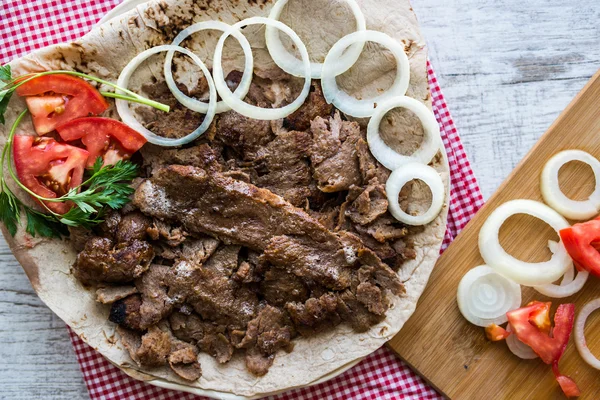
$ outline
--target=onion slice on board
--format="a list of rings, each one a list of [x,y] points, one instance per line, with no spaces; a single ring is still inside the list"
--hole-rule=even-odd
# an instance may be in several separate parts
[[[367,141],[372,154],[383,165],[390,170],[394,170],[407,163],[416,161],[424,164],[428,164],[438,151],[441,145],[439,126],[433,113],[422,103],[415,99],[405,96],[391,98],[382,103],[378,104],[368,124],[367,131]],[[401,155],[388,146],[381,137],[380,132],[380,125],[385,115],[394,108],[404,108],[411,111],[418,117],[422,124],[424,131],[424,137],[418,149],[412,155]]]
[[[511,216],[518,214],[527,214],[542,220],[548,224],[557,232],[562,229],[569,227],[569,223],[558,213],[543,203],[531,200],[518,199],[506,202],[493,211],[481,228],[479,235],[479,247],[482,257],[487,264],[501,274],[522,285],[529,286],[548,284],[557,280],[564,274],[572,262],[561,241],[549,261],[533,263],[522,261],[508,254],[501,245],[499,241],[499,231],[504,222]]]
[[[217,93],[209,71],[199,57],[192,52],[182,47],[170,45],[163,45],[151,48],[139,54],[130,61],[121,72],[117,81],[117,85],[126,89],[131,76],[138,66],[149,57],[160,52],[177,51],[189,56],[201,69],[207,80],[209,87],[209,106],[202,124],[195,130],[184,137],[176,139],[162,137],[152,132],[143,126],[134,116],[129,107],[129,102],[121,99],[116,99],[116,107],[119,115],[123,122],[139,132],[151,143],[162,146],[179,146],[190,142],[196,139],[208,129],[215,115],[217,99]]]
[[[348,115],[356,117],[370,117],[375,111],[376,105],[383,102],[392,97],[404,96],[408,88],[410,76],[410,65],[402,44],[384,33],[376,31],[367,30],[352,33],[342,38],[332,46],[323,63],[321,82],[324,96],[328,103],[332,103],[341,111]],[[336,81],[336,72],[341,68],[339,63],[343,53],[350,45],[357,43],[363,43],[367,41],[377,43],[388,48],[392,52],[397,64],[396,77],[390,88],[380,95],[371,98],[358,100],[340,89]]]
[[[506,313],[519,307],[521,303],[521,289],[519,285],[494,271],[493,269],[486,265],[481,265],[470,270],[464,275],[459,284],[457,294],[457,300],[460,312],[468,321],[477,326],[486,327],[493,323],[499,325],[508,321]]]
[[[544,166],[541,177],[541,189],[544,200],[548,205],[567,218],[574,220],[587,220],[597,215],[600,210],[600,161],[588,153],[580,150],[565,150],[554,155]],[[562,166],[571,161],[579,161],[589,165],[592,169],[595,177],[595,189],[588,199],[580,201],[568,198],[560,189],[558,173]]]
[[[568,297],[580,291],[586,283],[589,276],[589,272],[584,270],[578,271],[574,280],[573,277],[575,268],[572,264],[567,270],[560,284],[558,285],[552,283],[538,286],[534,286],[534,289],[540,293],[549,297],[556,298],[563,298]]]
[[[581,310],[576,319],[574,327],[575,339],[576,346],[582,358],[593,368],[600,369],[600,360],[593,355],[587,346],[584,330],[587,319],[591,313],[600,308],[600,297],[586,304]]]
[[[408,225],[416,226],[428,224],[436,218],[444,206],[445,194],[446,191],[442,179],[437,171],[430,166],[419,163],[408,163],[392,172],[386,183],[386,192],[389,204],[389,211],[397,220]],[[425,213],[418,215],[411,215],[402,210],[400,206],[398,197],[401,190],[407,183],[415,179],[421,180],[430,188],[432,195],[431,205]]]
[[[165,59],[164,72],[166,82],[171,92],[178,101],[186,107],[196,112],[207,113],[209,104],[190,97],[184,94],[177,86],[173,77],[172,70],[172,62],[175,51],[169,51]],[[242,78],[234,93],[240,99],[244,98],[248,92],[252,81],[253,69],[253,58],[251,46],[245,36],[239,30],[235,30],[230,33],[240,44],[244,53],[245,59],[245,64]],[[214,21],[203,21],[189,26],[180,32],[174,39],[171,45],[178,46],[188,37],[194,33],[204,30],[216,30],[224,32],[231,27],[230,25],[220,21]],[[222,101],[217,101],[216,113],[221,113],[231,109]]]
[[[265,34],[267,48],[273,60],[281,69],[290,74],[297,77],[304,77],[303,62],[286,50],[279,36],[278,30],[271,26],[267,26]],[[341,56],[333,72],[335,76],[342,74],[353,66],[359,58],[364,46],[364,42],[356,42]],[[366,23],[364,15],[355,0],[345,0],[351,10],[356,21],[356,31],[366,31]],[[279,20],[282,11],[289,0],[280,0],[275,3],[268,17],[274,20]],[[311,62],[311,77],[315,79],[321,79],[322,75],[323,63]]]
[[[520,341],[515,334],[510,334],[506,339],[506,343],[509,349],[513,354],[522,359],[533,359],[540,357],[533,351],[531,347]],[[508,324],[506,328],[507,332],[512,332],[511,324]]]
[[[241,21],[231,26],[221,37],[216,47],[214,56],[213,69],[213,76],[218,93],[226,104],[235,111],[249,118],[261,120],[275,120],[283,118],[291,114],[295,111],[303,104],[309,93],[311,84],[310,71],[310,60],[305,45],[294,31],[286,25],[278,21],[272,19],[261,17],[253,17]],[[272,109],[263,108],[251,105],[245,102],[232,93],[226,84],[222,67],[222,54],[225,40],[231,35],[234,30],[240,30],[243,26],[263,24],[277,28],[288,35],[300,52],[303,62],[305,82],[301,94],[291,103],[283,107]]]

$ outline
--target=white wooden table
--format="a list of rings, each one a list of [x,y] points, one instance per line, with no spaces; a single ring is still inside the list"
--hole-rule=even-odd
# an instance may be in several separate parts
[[[600,2],[596,0],[414,0],[414,7],[430,47],[430,57],[485,197],[489,196],[600,66]],[[0,399],[76,399],[88,397],[64,324],[47,309],[36,296],[20,267],[2,240],[0,253]]]

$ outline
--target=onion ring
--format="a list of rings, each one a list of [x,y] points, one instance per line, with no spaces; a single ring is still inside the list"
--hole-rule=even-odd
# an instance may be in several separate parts
[[[390,170],[394,170],[407,163],[416,161],[427,165],[436,154],[440,148],[441,143],[440,136],[440,129],[434,114],[422,103],[415,99],[406,96],[402,96],[389,99],[382,103],[378,104],[368,124],[367,131],[367,141],[372,154],[383,165]],[[420,120],[423,126],[424,132],[424,138],[419,148],[412,154],[408,156],[399,154],[387,145],[381,137],[379,130],[382,119],[392,109],[401,107],[412,111]]]
[[[184,137],[178,139],[174,139],[162,137],[152,132],[146,128],[135,118],[130,109],[128,100],[116,99],[116,107],[119,115],[123,122],[139,132],[151,143],[162,146],[179,146],[190,142],[196,139],[208,129],[215,115],[217,98],[217,93],[213,81],[207,68],[197,55],[187,49],[178,46],[166,45],[163,45],[151,48],[139,54],[131,60],[121,72],[116,85],[127,88],[131,75],[140,64],[150,56],[161,52],[172,51],[178,51],[190,57],[202,70],[208,82],[210,95],[209,100],[209,106],[203,122],[197,129]]]
[[[386,183],[386,191],[389,204],[389,211],[397,220],[405,224],[415,226],[424,225],[434,220],[438,215],[444,206],[445,194],[446,191],[442,180],[437,171],[430,166],[418,163],[410,163],[392,172]],[[432,195],[431,205],[425,213],[416,216],[410,215],[401,209],[398,198],[400,192],[404,185],[414,179],[418,179],[422,181],[430,188]]]
[[[493,211],[483,225],[479,234],[479,247],[481,255],[487,264],[501,274],[522,285],[533,286],[551,283],[560,278],[572,263],[561,241],[549,261],[534,263],[525,262],[512,256],[505,251],[499,241],[499,231],[504,222],[511,216],[517,214],[527,214],[542,220],[548,224],[557,232],[562,229],[569,227],[569,223],[558,213],[544,204],[536,201],[519,199],[506,202]]]
[[[279,32],[271,26],[267,26],[265,34],[267,48],[273,60],[281,69],[290,74],[297,77],[304,77],[304,74],[302,62],[286,50],[279,36]],[[341,56],[336,68],[333,72],[335,76],[339,75],[345,72],[353,66],[359,58],[364,46],[364,42],[360,43],[358,42],[354,44]],[[356,21],[356,31],[366,31],[366,23],[364,15],[355,0],[346,0],[353,14]],[[270,11],[269,18],[275,20],[279,20],[282,11],[289,0],[278,0]],[[314,79],[321,79],[323,66],[323,63],[311,62],[311,77]]]
[[[464,275],[459,284],[457,294],[457,300],[460,312],[468,321],[477,326],[486,327],[492,324],[500,325],[508,320],[506,313],[519,307],[521,303],[521,289],[519,285],[499,274],[487,265],[481,265],[470,270]]]
[[[589,276],[589,272],[585,270],[578,271],[576,277],[574,278],[575,267],[571,264],[559,285],[553,284],[554,283],[544,285],[534,286],[535,290],[542,294],[552,298],[561,298],[568,297],[580,291],[586,283]]]
[[[164,73],[166,82],[171,92],[178,101],[186,107],[196,112],[207,113],[209,104],[185,95],[177,86],[174,80],[172,72],[172,63],[174,51],[169,51],[166,57],[164,67]],[[253,59],[252,50],[248,41],[244,35],[238,29],[231,32],[233,37],[237,39],[241,46],[245,57],[245,64],[243,74],[240,82],[234,93],[238,98],[243,99],[248,92],[252,81],[253,69]],[[231,26],[221,21],[203,21],[192,25],[184,29],[175,37],[171,45],[178,46],[188,37],[192,34],[204,30],[217,30],[225,32]],[[216,114],[227,111],[230,109],[223,101],[217,101]]]
[[[275,120],[283,118],[291,114],[295,111],[303,104],[309,93],[311,84],[310,71],[310,60],[305,45],[294,31],[286,25],[278,21],[272,19],[261,17],[253,17],[241,21],[231,26],[221,37],[216,47],[215,51],[213,69],[213,76],[217,90],[224,102],[232,109],[240,114],[250,118],[261,120]],[[222,65],[222,53],[225,40],[234,30],[238,30],[242,27],[257,24],[263,24],[273,26],[287,34],[292,40],[301,53],[304,69],[305,82],[301,94],[291,103],[283,107],[274,109],[267,109],[251,105],[236,97],[229,89],[225,81]]]
[[[410,76],[410,65],[403,45],[391,37],[381,32],[367,30],[352,33],[342,38],[332,46],[323,63],[321,83],[324,96],[328,103],[332,103],[341,111],[348,115],[356,117],[370,117],[375,111],[376,105],[385,101],[391,97],[404,96],[408,88]],[[397,63],[397,75],[391,87],[382,94],[372,98],[359,100],[347,94],[338,87],[336,80],[336,73],[339,69],[338,62],[346,48],[355,43],[363,43],[367,41],[378,43],[388,48],[393,54]]]
[[[588,153],[580,150],[566,150],[558,153],[551,158],[544,166],[541,177],[541,189],[544,200],[548,205],[567,218],[574,220],[587,220],[597,215],[600,209],[600,161]],[[579,161],[589,165],[593,170],[595,177],[595,190],[587,200],[579,201],[568,198],[560,189],[558,174],[562,166],[571,161]]]
[[[600,369],[600,360],[592,354],[587,345],[584,332],[585,324],[590,314],[600,308],[600,297],[586,304],[581,310],[576,319],[574,327],[575,341],[576,346],[582,358],[591,366],[596,369]]]
[[[522,359],[534,359],[539,357],[533,350],[530,346],[520,341],[515,334],[511,334],[505,339],[508,347],[511,352],[518,357]],[[507,332],[512,332],[511,324],[508,324],[506,328]]]

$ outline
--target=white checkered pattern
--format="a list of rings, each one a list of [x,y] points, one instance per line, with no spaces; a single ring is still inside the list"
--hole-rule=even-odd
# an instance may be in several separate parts
[[[76,39],[88,31],[98,19],[122,0],[57,0],[53,1],[33,0],[0,0],[0,65],[43,46]],[[383,347],[368,357],[349,371],[327,382],[307,388],[298,389],[268,398],[272,400],[305,399],[437,399],[443,398],[387,348]],[[431,66],[427,64],[434,111],[440,125],[444,144],[448,155],[451,173],[451,193],[448,226],[443,245],[444,250],[484,202],[477,183]],[[201,400],[199,396],[155,387],[132,379],[113,366],[98,353],[86,344],[69,329],[70,335],[91,399],[160,399]]]

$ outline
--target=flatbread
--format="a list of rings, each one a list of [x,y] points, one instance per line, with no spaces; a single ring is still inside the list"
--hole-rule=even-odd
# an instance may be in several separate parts
[[[399,272],[406,287],[406,295],[395,298],[385,320],[367,332],[358,334],[345,325],[313,337],[295,339],[295,351],[289,353],[279,352],[268,374],[258,378],[247,371],[242,357],[234,357],[228,364],[220,365],[206,353],[199,354],[204,375],[196,382],[184,381],[168,369],[140,369],[131,359],[118,339],[114,324],[108,321],[109,307],[96,302],[94,293],[84,288],[69,272],[76,255],[68,241],[33,239],[20,230],[13,239],[2,225],[4,235],[16,257],[23,267],[39,297],[87,343],[124,371],[138,379],[151,380],[156,384],[213,395],[228,393],[245,396],[259,396],[307,385],[342,371],[377,349],[397,333],[413,312],[436,261],[445,231],[448,208],[447,203],[440,215],[412,238],[417,252],[416,259],[406,263]],[[165,0],[146,3],[98,27],[76,42],[44,48],[10,63],[15,75],[52,69],[73,69],[116,82],[119,73],[130,59],[147,48],[169,42],[180,30],[197,21],[215,19],[230,23],[252,16],[267,16],[273,2],[210,0]],[[405,44],[411,67],[410,87],[407,94],[431,106],[427,77],[425,44],[417,25],[417,21],[408,0],[357,0],[367,19],[367,28],[384,32]],[[353,19],[343,6],[344,1],[306,0],[291,0],[290,11],[282,14],[282,21],[289,24],[304,40],[311,54],[324,54],[329,46],[354,26]],[[340,84],[352,93],[364,93],[386,87],[394,78],[395,64],[374,46],[368,44],[365,49],[374,56],[362,57]],[[274,67],[264,45],[264,30],[252,27],[244,31],[253,46],[257,74],[272,74]],[[151,77],[162,80],[162,58],[143,64],[131,81],[130,88],[136,90]],[[219,35],[193,37],[184,43],[211,66],[212,51]],[[14,95],[7,114],[7,124],[0,128],[1,140],[5,141],[8,129],[25,103]],[[445,154],[442,150],[433,163],[448,189],[448,166]],[[243,54],[233,43],[224,61],[231,66],[243,65]],[[415,184],[410,195],[416,205],[427,206],[427,193]],[[315,20],[332,21],[315,29],[308,28],[306,22],[293,19],[293,15],[305,15]],[[403,115],[403,122],[408,125],[411,134],[423,134],[419,122],[412,115]],[[188,79],[191,86],[197,78],[192,70],[178,67],[178,80]],[[387,139],[401,152],[409,151],[401,140]],[[33,132],[28,121],[22,125],[21,131]],[[108,115],[117,117],[113,108]]]

